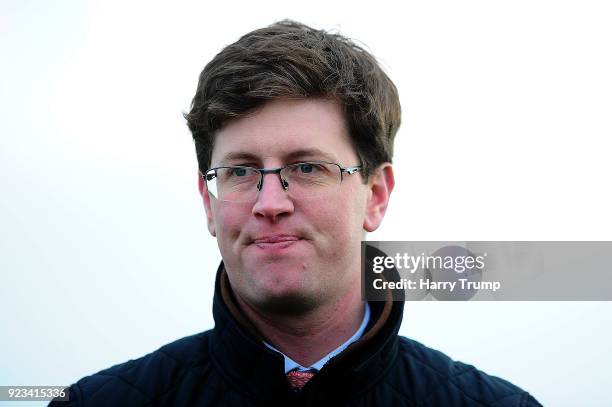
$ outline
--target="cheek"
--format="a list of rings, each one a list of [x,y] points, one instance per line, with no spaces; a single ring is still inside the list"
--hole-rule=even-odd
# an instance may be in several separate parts
[[[249,211],[237,206],[225,205],[221,208],[218,206],[214,212],[214,218],[217,234],[217,239],[222,255],[229,254],[232,250],[233,243],[237,240],[244,225],[248,221]]]
[[[317,220],[315,226],[319,232],[325,235],[327,248],[338,250],[338,246],[345,245],[355,240],[361,240],[364,215],[364,204],[361,195],[351,195],[356,198],[350,200],[344,199],[328,199],[320,205],[312,205],[308,207],[309,214],[308,218]],[[357,191],[350,191],[356,194]]]

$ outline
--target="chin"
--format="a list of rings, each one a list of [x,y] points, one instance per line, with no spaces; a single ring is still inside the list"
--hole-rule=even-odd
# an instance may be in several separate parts
[[[269,292],[264,295],[260,295],[253,303],[257,306],[257,308],[267,313],[290,315],[301,315],[315,308],[316,308],[318,301],[315,296],[309,295],[301,291],[292,291],[276,292]]]

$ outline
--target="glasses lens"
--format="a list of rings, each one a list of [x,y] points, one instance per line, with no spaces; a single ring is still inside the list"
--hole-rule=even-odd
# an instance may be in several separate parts
[[[258,170],[250,167],[243,167],[238,166],[234,167],[223,167],[207,171],[205,178],[207,183],[208,191],[216,198],[223,201],[236,202],[246,202],[255,200],[258,192],[257,185],[260,179],[260,174]]]
[[[321,162],[305,162],[295,164],[288,166],[281,171],[281,178],[286,181],[289,193],[292,197],[299,198],[306,198],[319,195],[337,187],[341,182],[341,171],[338,165]]]

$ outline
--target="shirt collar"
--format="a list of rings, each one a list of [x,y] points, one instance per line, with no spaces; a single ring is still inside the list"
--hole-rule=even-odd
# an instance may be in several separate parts
[[[328,361],[339,354],[351,344],[361,338],[370,320],[370,308],[369,303],[365,302],[364,316],[360,326],[357,330],[348,340],[316,362],[309,367],[302,366],[293,360],[270,344],[264,341],[264,344],[269,348],[282,354],[284,358],[285,366],[285,374],[293,370],[303,371],[312,370],[321,370]]]

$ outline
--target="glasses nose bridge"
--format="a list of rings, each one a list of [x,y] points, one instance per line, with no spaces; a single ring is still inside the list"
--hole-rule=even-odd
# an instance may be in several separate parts
[[[279,181],[283,190],[287,191],[288,187],[288,183],[281,175],[281,171],[286,167],[278,167],[276,168],[267,168],[269,169],[263,168],[258,170],[260,174],[260,179],[257,185],[257,190],[260,191],[262,190],[264,181],[264,176],[268,174],[278,174]]]

